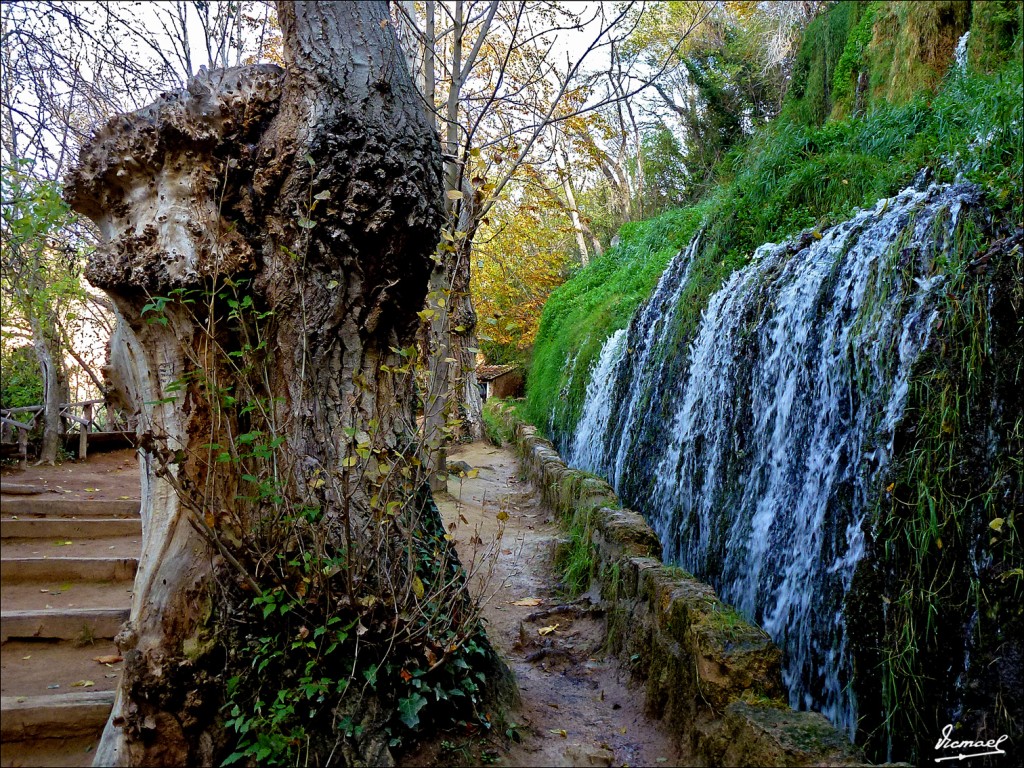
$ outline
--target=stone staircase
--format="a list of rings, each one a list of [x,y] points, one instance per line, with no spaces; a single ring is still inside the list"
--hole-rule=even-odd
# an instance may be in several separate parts
[[[100,734],[112,706],[122,664],[112,640],[128,617],[141,542],[138,481],[133,452],[120,452],[124,457],[104,456],[98,469],[87,463],[56,468],[31,468],[17,476],[6,474],[0,487],[0,657],[0,697],[2,704],[0,759],[1,766],[62,766],[89,765]]]

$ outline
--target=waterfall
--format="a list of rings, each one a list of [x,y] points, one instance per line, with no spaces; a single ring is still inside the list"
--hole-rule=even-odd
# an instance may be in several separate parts
[[[590,375],[584,412],[573,434],[564,439],[571,464],[606,476],[627,503],[644,513],[663,541],[666,556],[711,583],[728,602],[762,625],[785,651],[784,677],[793,707],[818,709],[853,736],[857,719],[843,605],[864,547],[863,524],[892,451],[894,433],[906,405],[912,366],[929,339],[943,282],[942,265],[962,208],[976,200],[974,187],[933,185],[924,191],[909,189],[822,233],[809,233],[780,245],[766,244],[709,299],[695,337],[686,345],[673,337],[680,296],[699,251],[697,239],[669,265],[649,301],[638,309],[627,331],[611,335]]]
[[[954,52],[954,69],[961,72],[966,72],[968,49],[968,43],[970,35],[970,31],[966,31],[959,39]]]
[[[611,335],[604,344],[597,363],[590,375],[585,395],[585,403],[584,410],[576,426],[571,445],[565,450],[566,460],[571,464],[578,467],[595,467],[601,464],[602,439],[612,408],[613,387],[615,382],[613,372],[620,362],[625,351],[624,341],[626,336],[626,329],[620,329]]]

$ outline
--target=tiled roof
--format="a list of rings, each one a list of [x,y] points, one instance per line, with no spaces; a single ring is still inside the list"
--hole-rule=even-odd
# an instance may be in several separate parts
[[[518,366],[511,364],[503,365],[481,365],[477,367],[477,376],[479,380],[490,381],[512,371],[516,370]]]

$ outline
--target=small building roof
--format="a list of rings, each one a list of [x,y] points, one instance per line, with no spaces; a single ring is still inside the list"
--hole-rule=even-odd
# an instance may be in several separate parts
[[[503,375],[516,370],[518,366],[514,364],[506,364],[502,365],[479,365],[476,372],[479,380],[484,381],[491,381]]]

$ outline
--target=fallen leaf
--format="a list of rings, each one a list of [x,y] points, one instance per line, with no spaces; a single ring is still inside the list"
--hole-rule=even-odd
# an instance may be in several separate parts
[[[71,545],[74,543],[70,540],[62,540],[64,541],[59,541],[55,542],[55,546],[66,546]]]
[[[110,664],[117,663],[123,661],[123,657],[119,655],[115,654],[107,655],[94,657],[94,661],[103,664]]]
[[[550,730],[549,733],[560,736],[563,738],[567,738],[567,731],[564,729],[559,729],[555,730]]]
[[[622,734],[626,734],[627,730],[627,728],[628,727],[624,726],[620,729],[620,733]]]
[[[18,696],[16,699],[17,702],[20,703],[27,701],[27,697],[22,696]]]
[[[93,493],[97,492],[101,489],[97,488],[86,488],[84,489],[86,492]]]
[[[130,500],[130,497],[128,496],[119,496],[118,499],[121,500]]]
[[[22,657],[22,660],[27,660],[31,658],[31,655],[27,655]]]
[[[71,687],[91,687],[95,685],[94,681],[88,680],[80,680],[71,684]]]
[[[542,636],[550,635],[555,632],[560,625],[558,622],[554,624],[538,629],[538,634]]]
[[[410,673],[409,673],[407,669],[403,668],[400,672],[400,676],[402,680],[406,682],[410,681],[414,676]]]
[[[1003,526],[1004,522],[1004,518],[998,517],[989,522],[989,527],[996,532],[1000,532]]]
[[[517,606],[528,607],[532,607],[539,606],[543,601],[539,598],[533,597],[529,597],[514,601],[510,604]]]

